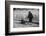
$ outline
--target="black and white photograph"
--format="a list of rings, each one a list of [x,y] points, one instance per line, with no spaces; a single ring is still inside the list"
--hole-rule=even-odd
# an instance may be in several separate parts
[[[9,1],[11,2],[6,2],[6,6],[5,4],[6,8],[5,6],[6,13],[5,11],[5,16],[6,20],[5,18],[6,22],[5,20],[6,25],[5,23],[6,29],[6,35],[9,34],[9,35],[14,34],[12,35],[19,34],[27,34],[40,33],[44,33],[44,14],[45,10],[44,12],[45,7],[44,9],[44,3],[31,2],[24,2],[12,1],[13,2]]]
[[[34,9],[30,8],[13,8],[13,28],[17,28],[24,27],[39,27],[39,9],[35,9],[34,7]]]
[[[32,6],[28,5],[27,6],[25,5],[10,5],[10,26],[11,30],[10,28],[11,32],[15,32],[13,31],[18,32],[22,32],[24,30],[25,31],[33,31],[42,30],[42,13],[41,15],[42,11],[42,6],[34,6],[30,5]],[[21,28],[22,30],[20,30]],[[30,28],[31,28],[31,29],[30,30]],[[29,30],[27,30],[27,29],[28,29]]]

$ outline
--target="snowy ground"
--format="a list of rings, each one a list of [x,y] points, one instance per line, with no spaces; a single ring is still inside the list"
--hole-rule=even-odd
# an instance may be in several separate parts
[[[13,26],[15,28],[16,28],[19,27],[17,28],[24,27],[38,27],[39,25],[38,23],[37,25],[38,21],[35,21],[33,19],[31,23],[27,22],[24,24],[19,23],[22,21],[14,21]]]

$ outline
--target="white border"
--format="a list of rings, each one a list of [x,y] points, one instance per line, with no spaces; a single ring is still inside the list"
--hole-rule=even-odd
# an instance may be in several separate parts
[[[10,32],[19,32],[30,31],[41,31],[42,29],[42,6],[30,6],[24,5],[26,6],[22,5],[10,5]],[[13,17],[13,8],[34,8],[39,9],[39,27],[33,27],[21,28],[13,28],[13,19],[12,21]]]

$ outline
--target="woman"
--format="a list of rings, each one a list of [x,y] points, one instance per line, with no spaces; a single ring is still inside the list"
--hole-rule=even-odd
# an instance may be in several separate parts
[[[29,17],[29,22],[32,22],[33,16],[33,15],[29,10],[28,19]]]

